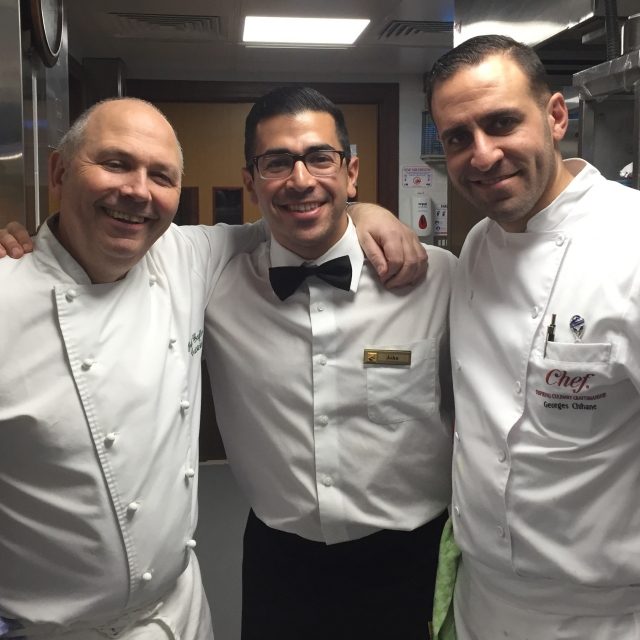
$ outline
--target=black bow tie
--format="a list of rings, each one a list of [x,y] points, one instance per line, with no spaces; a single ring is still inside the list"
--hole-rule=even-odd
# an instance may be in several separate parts
[[[349,291],[351,285],[352,271],[350,260],[348,256],[342,256],[319,265],[287,267],[273,267],[269,269],[269,277],[273,290],[280,299],[284,300],[295,292],[301,283],[308,277],[313,275],[338,288]]]

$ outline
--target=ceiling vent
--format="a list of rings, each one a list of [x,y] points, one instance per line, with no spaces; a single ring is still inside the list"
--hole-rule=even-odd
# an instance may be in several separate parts
[[[417,21],[393,20],[383,28],[378,37],[378,43],[387,44],[392,44],[398,46],[431,46],[435,44],[443,45],[453,41],[453,21]]]
[[[129,38],[170,41],[207,41],[223,39],[221,16],[135,13],[119,13],[108,13],[112,36],[119,38]]]

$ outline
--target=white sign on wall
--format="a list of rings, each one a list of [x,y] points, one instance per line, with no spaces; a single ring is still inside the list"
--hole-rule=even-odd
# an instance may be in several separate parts
[[[447,204],[441,204],[435,208],[434,216],[433,221],[433,229],[435,235],[447,235]]]
[[[426,186],[430,186],[432,182],[432,168],[423,164],[421,165],[402,165],[402,186],[410,188],[422,188]]]

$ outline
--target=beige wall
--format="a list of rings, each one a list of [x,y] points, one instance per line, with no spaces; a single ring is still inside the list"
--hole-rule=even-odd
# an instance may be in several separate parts
[[[182,144],[185,157],[185,167],[184,186],[194,186],[199,188],[200,223],[212,224],[212,187],[242,187],[241,168],[244,163],[243,151],[244,121],[251,107],[249,103],[233,104],[203,103],[158,103],[158,107],[165,113],[175,127]],[[377,201],[377,107],[373,105],[341,105],[348,127],[352,144],[356,144],[360,161],[360,174],[358,184],[358,200],[373,202]],[[245,192],[243,198],[244,222],[259,219],[260,214]]]

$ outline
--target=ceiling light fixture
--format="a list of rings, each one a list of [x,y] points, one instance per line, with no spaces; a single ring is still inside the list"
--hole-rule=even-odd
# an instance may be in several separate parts
[[[294,45],[352,45],[369,23],[369,19],[301,18],[246,16],[243,35],[243,43],[256,43]]]

